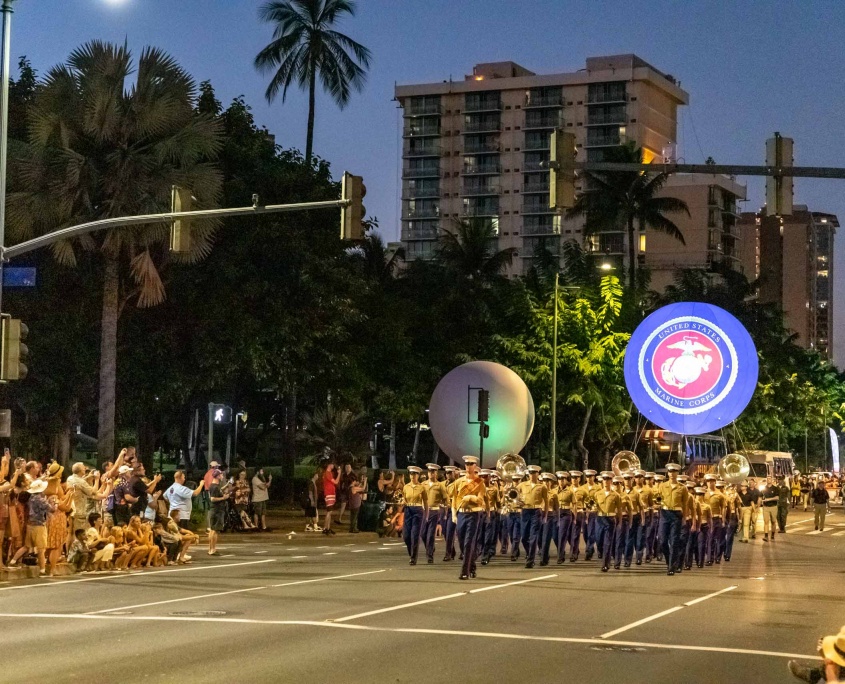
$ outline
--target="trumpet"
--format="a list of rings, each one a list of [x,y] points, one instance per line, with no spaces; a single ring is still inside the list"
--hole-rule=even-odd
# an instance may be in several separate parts
[[[597,507],[597,503],[593,495],[588,495],[585,501],[585,507],[587,511],[594,511]]]

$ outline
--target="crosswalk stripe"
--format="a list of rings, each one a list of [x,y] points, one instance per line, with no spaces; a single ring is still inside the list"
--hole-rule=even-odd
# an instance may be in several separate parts
[[[823,530],[815,530],[807,533],[807,535],[818,535],[823,533],[825,531]]]
[[[836,532],[831,535],[832,536],[837,537],[841,536],[845,536],[845,530],[837,532]]]

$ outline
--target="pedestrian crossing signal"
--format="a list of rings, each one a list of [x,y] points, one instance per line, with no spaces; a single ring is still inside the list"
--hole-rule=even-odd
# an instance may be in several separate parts
[[[2,335],[2,349],[0,349],[0,381],[22,380],[27,376],[28,369],[25,363],[28,359],[28,347],[24,342],[28,335],[28,327],[18,319],[14,319],[4,314],[0,320],[0,335]]]
[[[364,221],[366,209],[362,202],[366,192],[366,187],[363,182],[363,177],[344,172],[342,179],[342,199],[348,203],[341,207],[341,240],[361,241],[364,237]]]

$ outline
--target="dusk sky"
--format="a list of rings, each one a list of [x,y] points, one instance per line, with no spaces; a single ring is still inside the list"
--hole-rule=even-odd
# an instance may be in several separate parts
[[[842,45],[845,3],[836,1],[775,2],[771,0],[658,2],[539,0],[359,0],[357,16],[340,28],[371,49],[374,58],[366,89],[342,112],[323,94],[318,95],[314,152],[331,162],[336,178],[346,169],[365,176],[367,213],[378,217],[387,240],[398,239],[400,116],[392,99],[394,84],[460,80],[479,62],[512,60],[537,73],[571,72],[583,67],[586,56],[635,53],[662,71],[674,75],[690,95],[690,106],[679,110],[679,156],[689,163],[702,163],[708,155],[720,163],[763,164],[765,139],[775,130],[795,139],[796,165],[845,166],[845,137],[843,131],[845,52]],[[271,39],[271,28],[258,22],[256,0],[16,0],[12,31],[12,55],[27,55],[39,73],[64,60],[77,45],[94,38],[128,43],[136,53],[147,44],[169,51],[198,81],[210,79],[224,104],[241,93],[252,106],[259,123],[268,126],[282,146],[304,148],[307,95],[295,89],[286,101],[268,105],[263,97],[267,79],[252,68],[253,56]],[[845,221],[844,181],[798,179],[794,200],[815,210],[835,213]],[[835,350],[838,366],[845,363],[845,233],[837,237]],[[763,203],[762,179],[746,179],[749,198],[743,210],[755,210]]]

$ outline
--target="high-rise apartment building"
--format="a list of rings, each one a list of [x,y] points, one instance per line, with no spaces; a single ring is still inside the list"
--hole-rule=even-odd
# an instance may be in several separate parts
[[[761,302],[777,303],[783,308],[787,327],[798,335],[797,342],[805,347],[815,349],[832,360],[833,340],[833,252],[835,232],[839,225],[838,218],[832,214],[810,211],[806,205],[794,205],[792,216],[768,216],[764,209],[757,213],[742,213],[740,224],[747,237],[743,245],[742,256],[749,278],[759,280],[759,298]]]
[[[739,218],[738,202],[746,199],[746,187],[729,176],[700,174],[677,174],[669,177],[659,195],[681,199],[689,207],[689,215],[682,213],[667,214],[667,218],[677,225],[684,238],[684,244],[669,235],[648,228],[638,235],[638,256],[640,263],[649,269],[651,275],[650,288],[662,293],[673,282],[679,269],[699,269],[716,272],[725,268],[745,273],[745,265],[741,259],[745,236]]]
[[[585,68],[573,73],[538,75],[512,62],[478,64],[464,80],[396,87],[395,94],[403,113],[401,238],[408,261],[432,255],[440,231],[451,228],[456,220],[479,216],[490,220],[497,230],[499,248],[515,247],[520,255],[512,267],[511,275],[526,272],[537,249],[542,248],[559,255],[562,240],[583,240],[580,221],[564,221],[559,211],[549,208],[549,171],[542,165],[549,160],[550,133],[557,127],[575,135],[578,160],[602,160],[607,149],[631,139],[644,149],[645,160],[674,155],[677,133],[677,106],[688,103],[688,95],[671,75],[664,74],[633,54],[588,58]],[[604,233],[593,242],[596,252],[624,254],[624,233]]]

